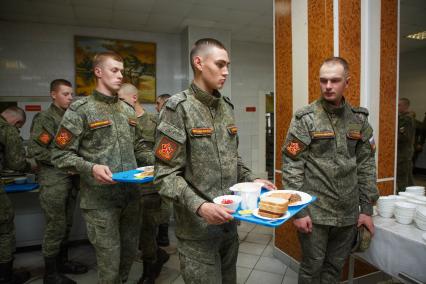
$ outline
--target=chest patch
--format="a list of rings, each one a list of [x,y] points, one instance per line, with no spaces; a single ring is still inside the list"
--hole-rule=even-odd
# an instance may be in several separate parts
[[[160,141],[155,151],[155,155],[160,159],[166,161],[170,161],[175,155],[180,146],[177,143],[170,139],[164,136]]]
[[[38,137],[38,141],[44,145],[48,145],[51,141],[53,137],[52,136],[52,135],[45,130],[44,129]]]
[[[213,132],[213,129],[211,128],[192,128],[191,130],[191,134],[194,136],[211,136]]]
[[[288,142],[285,148],[285,150],[288,156],[292,157],[290,158],[295,158],[306,149],[306,146],[299,140],[295,138],[292,139],[292,140]]]
[[[89,128],[91,129],[94,129],[108,126],[112,124],[113,123],[109,120],[103,120],[99,121],[96,121],[89,124]]]
[[[312,139],[328,139],[333,138],[335,137],[335,133],[332,131],[313,131],[309,134],[311,134]]]
[[[56,136],[55,139],[56,144],[62,149],[63,149],[69,144],[73,137],[73,135],[69,130],[64,127],[61,127]]]
[[[235,135],[237,134],[238,130],[238,128],[234,125],[230,126],[228,126],[228,130],[230,134]]]

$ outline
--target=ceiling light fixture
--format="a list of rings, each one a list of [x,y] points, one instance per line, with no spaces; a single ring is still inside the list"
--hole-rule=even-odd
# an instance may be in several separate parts
[[[407,35],[406,37],[410,39],[421,40],[426,40],[426,31],[422,31],[424,32],[421,32],[413,34]]]

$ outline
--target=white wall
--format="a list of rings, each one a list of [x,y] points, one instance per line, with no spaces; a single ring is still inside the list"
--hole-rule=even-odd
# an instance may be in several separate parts
[[[264,146],[259,143],[261,139],[266,140],[260,136],[259,127],[265,129],[265,123],[264,109],[259,104],[259,96],[263,97],[263,103],[265,102],[264,95],[274,90],[273,44],[267,44],[248,42],[232,41],[231,67],[232,73],[232,82],[231,87],[232,97],[232,101],[235,107],[236,122],[239,129],[239,135],[240,141],[239,148],[239,152],[247,166],[251,168],[255,173],[261,173],[265,171],[265,166],[264,162],[265,152]],[[256,106],[256,112],[246,112],[246,106]]]
[[[416,112],[416,119],[423,121],[426,110],[426,48],[418,49],[414,51],[400,54],[399,89],[399,97],[405,97],[409,99],[411,103],[411,110]]]

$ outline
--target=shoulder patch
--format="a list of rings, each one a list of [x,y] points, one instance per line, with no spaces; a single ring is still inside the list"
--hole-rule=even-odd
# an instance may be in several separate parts
[[[71,141],[73,137],[73,135],[69,130],[64,127],[61,127],[56,135],[55,140],[55,141],[59,148],[64,149]]]
[[[234,106],[231,101],[229,97],[225,96],[222,96],[226,103],[227,102],[230,106],[231,104],[232,109],[234,109]]]
[[[368,109],[367,109],[363,107],[352,107],[352,111],[356,113],[361,113],[367,116],[369,115],[369,113]]]
[[[49,145],[52,139],[53,138],[51,134],[44,129],[43,130],[38,137],[37,140],[44,145]]]
[[[180,145],[172,140],[165,136],[160,140],[160,141],[155,151],[155,156],[162,160],[167,162],[168,161],[172,160],[180,146]]]
[[[186,91],[183,91],[183,92],[176,94],[172,96],[168,99],[166,103],[166,107],[174,111],[175,111],[178,105],[187,99]]]
[[[306,148],[305,144],[296,138],[291,139],[293,140],[288,141],[287,145],[285,145],[285,151],[288,156],[293,159],[295,159],[299,154],[303,152]]]
[[[84,98],[79,99],[72,103],[69,108],[74,111],[76,110],[83,105],[87,103],[88,97],[84,97]]]
[[[313,109],[311,105],[307,105],[296,111],[295,116],[298,119],[302,118],[305,115],[313,112]]]

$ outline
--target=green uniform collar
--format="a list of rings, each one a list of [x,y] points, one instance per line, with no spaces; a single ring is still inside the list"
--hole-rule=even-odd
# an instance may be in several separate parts
[[[212,107],[217,107],[218,104],[221,97],[221,95],[219,91],[215,90],[214,91],[213,95],[210,94],[200,89],[196,84],[192,83],[191,88],[194,94],[195,98],[207,106]]]
[[[346,107],[346,103],[344,97],[342,97],[342,101],[340,105],[340,106],[335,107],[337,106],[331,104],[322,98],[320,100],[323,107],[325,111],[331,114],[342,115]]]
[[[118,97],[117,95],[109,96],[105,95],[101,93],[96,90],[94,90],[92,95],[94,98],[96,100],[107,103],[107,104],[111,104],[119,102],[118,101]]]
[[[54,104],[53,103],[50,105],[50,109],[61,117],[64,115],[65,111],[66,110],[62,110],[64,109],[58,107]]]

